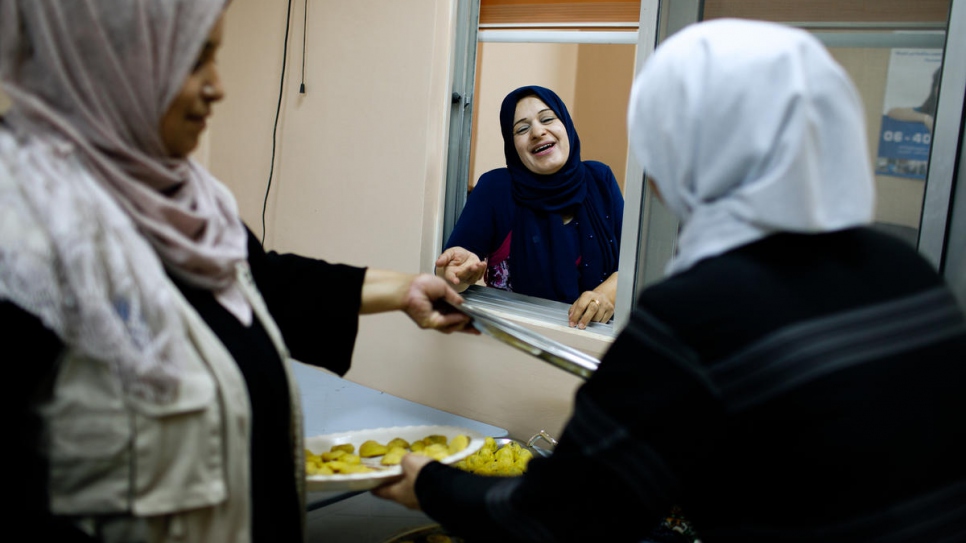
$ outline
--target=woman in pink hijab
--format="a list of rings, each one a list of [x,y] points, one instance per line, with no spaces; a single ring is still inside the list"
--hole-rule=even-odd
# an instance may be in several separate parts
[[[266,253],[240,219],[232,193],[190,157],[215,103],[225,95],[214,63],[221,43],[225,0],[0,0],[0,79],[13,104],[0,123],[0,318],[8,354],[7,393],[15,502],[10,518],[38,539],[65,541],[301,541],[304,505],[301,413],[288,365],[289,357],[345,374],[349,366],[360,314],[402,309],[419,327],[449,332],[464,329],[467,318],[434,310],[433,301],[462,302],[460,297],[440,278],[334,264],[289,254]],[[316,310],[323,306],[344,308],[337,314]]]

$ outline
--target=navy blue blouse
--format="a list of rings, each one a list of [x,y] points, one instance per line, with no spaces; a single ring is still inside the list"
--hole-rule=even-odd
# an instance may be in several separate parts
[[[605,163],[581,160],[579,135],[566,106],[553,90],[538,86],[523,86],[509,93],[501,104],[500,119],[506,166],[484,174],[471,195],[446,247],[460,246],[489,261],[485,279],[488,285],[529,295],[566,303],[573,303],[583,291],[592,290],[618,270],[623,198],[613,173]],[[513,130],[516,107],[521,100],[531,96],[539,99],[550,108],[565,128],[570,149],[566,162],[555,173],[543,174],[532,172],[523,163],[515,146]],[[562,218],[566,214],[574,217],[566,226]]]

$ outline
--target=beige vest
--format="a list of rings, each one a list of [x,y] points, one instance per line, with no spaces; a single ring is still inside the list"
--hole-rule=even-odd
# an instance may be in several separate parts
[[[230,353],[171,282],[161,287],[171,289],[177,300],[192,348],[184,369],[178,400],[168,405],[143,404],[124,394],[108,363],[64,353],[54,385],[52,398],[39,408],[48,428],[50,467],[49,489],[53,514],[75,516],[81,528],[111,541],[250,542],[250,408],[245,382]],[[303,512],[305,501],[301,414],[297,385],[291,374],[288,352],[246,265],[238,268],[238,279],[257,317],[274,342],[285,365],[292,402],[291,440],[296,469],[295,474]]]

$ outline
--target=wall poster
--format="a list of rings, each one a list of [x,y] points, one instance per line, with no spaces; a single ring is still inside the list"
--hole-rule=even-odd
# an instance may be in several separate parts
[[[929,48],[896,48],[891,50],[883,108],[882,123],[879,138],[875,174],[918,179],[925,179],[927,168],[942,65],[942,50]]]

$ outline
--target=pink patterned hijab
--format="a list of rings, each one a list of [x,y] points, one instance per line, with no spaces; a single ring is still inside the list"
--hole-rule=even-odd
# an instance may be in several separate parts
[[[13,189],[4,194],[5,213],[31,217],[57,246],[45,261],[56,262],[55,285],[44,284],[41,265],[32,273],[31,247],[8,244],[0,248],[0,299],[11,299],[39,316],[67,342],[96,357],[114,358],[130,389],[143,388],[137,395],[152,398],[170,397],[177,374],[177,338],[183,328],[170,303],[147,278],[163,281],[158,262],[171,274],[189,284],[211,290],[222,304],[247,325],[252,312],[236,284],[236,267],[247,260],[247,235],[230,192],[201,166],[189,158],[169,158],[160,135],[161,120],[189,74],[210,31],[227,4],[226,0],[0,0],[0,81],[13,102],[0,133],[14,136],[0,142],[0,154],[8,168]],[[89,226],[90,234],[83,237],[78,233]]]
[[[224,9],[226,0],[5,0],[0,5],[0,77],[13,102],[10,123],[17,129],[37,135],[54,134],[74,143],[102,186],[118,202],[152,244],[169,271],[190,284],[217,291],[227,289],[235,279],[235,264],[246,259],[247,237],[231,193],[198,164],[189,159],[169,159],[160,138],[160,121],[191,69],[212,26]]]

